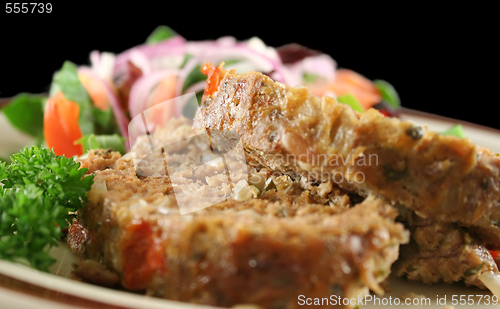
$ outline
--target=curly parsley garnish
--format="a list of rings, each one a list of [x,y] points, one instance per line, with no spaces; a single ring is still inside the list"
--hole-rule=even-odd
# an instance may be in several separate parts
[[[87,193],[93,183],[93,175],[84,177],[87,172],[87,168],[80,168],[80,164],[73,159],[62,156],[56,156],[52,150],[33,146],[11,156],[12,163],[8,165],[4,162],[0,164],[0,183],[4,186],[0,187],[0,258],[17,262],[28,263],[35,268],[45,271],[56,261],[49,254],[50,248],[57,245],[62,235],[62,230],[68,226],[71,215],[87,201]]]

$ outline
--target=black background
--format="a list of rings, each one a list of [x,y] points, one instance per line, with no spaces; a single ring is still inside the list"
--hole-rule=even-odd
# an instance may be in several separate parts
[[[384,79],[394,85],[405,107],[481,124],[500,129],[498,118],[498,46],[498,24],[492,13],[494,8],[469,6],[448,8],[408,3],[400,7],[377,5],[371,8],[359,3],[349,5],[332,2],[326,5],[300,3],[272,6],[266,2],[234,2],[230,4],[214,2],[200,4],[186,1],[182,3],[164,2],[102,5],[102,3],[53,3],[53,12],[49,14],[5,14],[5,6],[0,9],[0,97],[9,97],[21,92],[39,93],[47,91],[54,71],[60,68],[64,60],[70,60],[77,64],[88,63],[89,52],[94,49],[118,53],[135,45],[141,44],[156,26],[162,24],[168,25],[188,40],[215,39],[225,35],[230,35],[242,40],[258,35],[267,45],[276,46],[294,42],[328,53],[336,60],[338,66],[352,69],[371,79]]]

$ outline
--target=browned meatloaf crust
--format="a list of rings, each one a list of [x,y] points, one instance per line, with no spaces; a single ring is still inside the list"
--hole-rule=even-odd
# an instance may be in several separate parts
[[[168,299],[222,306],[250,303],[269,308],[296,308],[298,294],[310,297],[328,297],[334,294],[345,297],[362,295],[370,289],[378,293],[383,293],[379,285],[388,275],[392,264],[397,258],[400,244],[409,240],[403,225],[395,222],[396,212],[390,205],[372,196],[353,207],[347,195],[331,185],[312,186],[314,190],[305,190],[288,176],[273,175],[264,169],[250,172],[272,177],[276,187],[261,194],[258,198],[245,196],[229,199],[221,203],[187,215],[180,215],[169,177],[137,177],[131,156],[122,157],[112,152],[95,151],[82,163],[95,172],[95,182],[89,194],[89,202],[78,214],[70,229],[67,242],[80,259],[97,261],[115,275],[124,288]],[[182,128],[185,124],[174,121],[163,133],[178,134],[190,134]],[[102,275],[101,270],[96,270],[100,278],[105,277],[107,285],[114,275]]]
[[[263,165],[291,176],[301,174],[315,181],[335,181],[344,189],[372,193],[410,208],[423,217],[431,217],[446,222],[452,222],[474,229],[492,249],[500,249],[500,158],[488,150],[479,148],[466,139],[441,135],[415,126],[410,122],[385,117],[373,108],[361,114],[327,96],[321,98],[313,97],[305,87],[291,87],[275,82],[265,75],[255,72],[240,73],[222,71],[223,76],[216,92],[205,97],[195,118],[195,127],[199,130],[230,130],[238,133],[248,154]]]

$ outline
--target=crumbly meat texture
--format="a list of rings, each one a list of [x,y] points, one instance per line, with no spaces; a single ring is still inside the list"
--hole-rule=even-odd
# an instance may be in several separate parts
[[[445,222],[453,222],[474,230],[491,249],[500,249],[500,158],[490,151],[475,146],[467,139],[441,135],[415,126],[410,122],[385,117],[373,108],[361,114],[327,96],[321,98],[313,97],[305,87],[292,87],[275,82],[265,75],[255,72],[241,74],[222,70],[220,83],[216,92],[205,96],[195,118],[194,126],[198,131],[213,130],[233,131],[240,135],[243,145],[249,156],[269,168],[292,176],[301,175],[317,182],[331,181],[348,190],[374,194],[404,205],[423,217],[432,217]]]
[[[412,211],[399,206],[398,210],[400,214],[398,219],[404,222],[411,235],[410,243],[402,246],[400,250],[400,256],[393,266],[393,272],[399,276],[404,276],[413,281],[420,281],[426,283],[432,283],[442,281],[449,283],[462,281],[467,285],[486,288],[478,278],[483,272],[492,272],[499,275],[498,266],[486,248],[478,243],[475,237],[453,223],[439,222],[431,218],[423,219]]]
[[[262,174],[272,178],[276,188],[261,194],[258,198],[245,196],[240,200],[230,199],[187,215],[180,216],[170,177],[137,176],[131,155],[120,157],[113,153],[94,150],[82,164],[95,170],[94,184],[89,193],[89,203],[78,212],[78,219],[73,222],[68,235],[69,246],[81,260],[92,260],[104,265],[108,272],[99,269],[91,280],[107,279],[103,284],[111,285],[115,274],[124,288],[169,299],[221,306],[250,303],[269,308],[297,308],[297,295],[303,294],[313,298],[336,294],[345,297],[364,295],[370,289],[378,293],[383,292],[379,284],[388,276],[392,263],[398,258],[399,244],[407,242],[408,234],[403,225],[395,222],[396,211],[383,200],[371,196],[353,207],[348,196],[336,187],[296,181],[285,175],[276,175],[265,169],[251,169],[252,174]],[[164,133],[192,134],[180,122],[175,121]],[[81,269],[88,269],[94,263],[81,263]],[[207,170],[198,169],[193,172],[207,173]]]

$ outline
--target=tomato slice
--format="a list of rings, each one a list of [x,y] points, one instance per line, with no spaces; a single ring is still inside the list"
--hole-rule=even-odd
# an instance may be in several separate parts
[[[338,95],[341,95],[349,93],[353,94],[365,109],[368,109],[374,105],[381,101],[381,96],[373,82],[369,80],[363,76],[351,70],[345,69],[340,69],[336,71],[336,76],[334,82],[328,87],[332,90]]]
[[[83,73],[78,73],[79,79],[83,86],[87,91],[95,107],[99,108],[99,109],[104,111],[109,108],[109,99],[104,86],[101,81],[87,74]]]
[[[79,144],[75,145],[75,141],[81,138],[82,134],[78,123],[79,115],[79,107],[77,103],[66,99],[62,93],[58,92],[55,96],[51,98],[46,102],[44,114],[44,137],[48,147],[53,149],[56,155],[64,155],[67,157],[83,155],[83,146]]]
[[[169,75],[161,81],[156,90],[150,105],[153,106],[163,102],[171,99],[175,97],[175,87],[177,83],[177,77],[173,75]]]
[[[332,91],[338,96],[349,94],[353,95],[362,106],[366,110],[380,102],[382,98],[374,83],[363,76],[351,70],[345,69],[338,69],[336,73],[334,81],[330,83],[322,82],[317,82],[307,86],[314,95],[320,97],[331,91]]]
[[[495,251],[489,250],[490,253],[494,260],[495,259],[496,259],[500,253],[500,251]]]
[[[168,123],[169,119],[175,116],[176,107],[174,102],[163,103],[166,101],[175,98],[175,90],[177,82],[177,77],[171,74],[161,81],[156,90],[153,97],[152,101],[148,107],[156,106],[153,110],[146,115],[148,123],[164,127]]]

